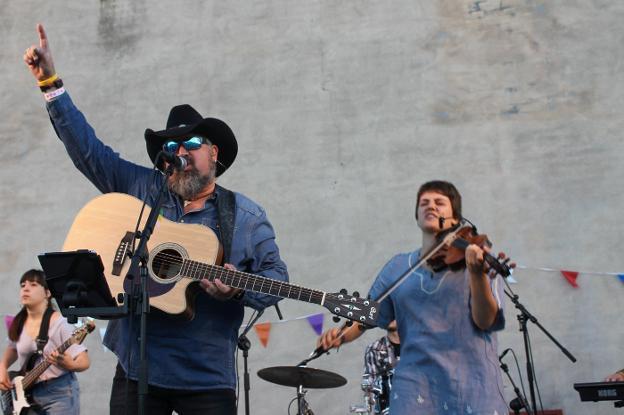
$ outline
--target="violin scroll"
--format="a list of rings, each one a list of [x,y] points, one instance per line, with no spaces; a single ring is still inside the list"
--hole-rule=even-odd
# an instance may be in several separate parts
[[[502,258],[500,259],[484,251],[484,260],[490,267],[492,269],[496,271],[496,273],[504,277],[507,277],[511,275],[511,268],[508,264],[511,258]]]

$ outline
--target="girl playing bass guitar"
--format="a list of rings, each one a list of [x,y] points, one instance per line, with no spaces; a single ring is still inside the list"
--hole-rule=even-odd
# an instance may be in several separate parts
[[[0,361],[0,390],[10,390],[13,386],[7,370],[16,360],[25,371],[32,369],[26,363],[30,362],[35,363],[36,359],[30,359],[33,354],[37,355],[37,339],[44,338],[40,345],[45,341],[45,325],[48,324],[47,341],[42,350],[43,356],[51,364],[42,374],[29,392],[32,398],[29,414],[62,415],[79,414],[79,386],[74,372],[85,371],[91,365],[86,348],[79,344],[72,344],[65,353],[59,354],[55,350],[72,335],[73,328],[58,312],[53,310],[50,299],[51,295],[42,271],[33,269],[26,272],[20,279],[20,301],[23,307],[14,319],[9,329],[10,342]],[[40,330],[43,324],[44,330]]]

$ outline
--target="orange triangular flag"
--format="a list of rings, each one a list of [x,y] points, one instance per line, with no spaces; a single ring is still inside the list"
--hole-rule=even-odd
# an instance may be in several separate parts
[[[269,340],[271,325],[271,323],[269,322],[264,322],[266,323],[262,323],[254,325],[254,328],[259,339],[261,343],[266,348]]]
[[[579,272],[562,270],[560,272],[573,287],[577,288],[579,287],[576,281],[576,280],[578,276]]]

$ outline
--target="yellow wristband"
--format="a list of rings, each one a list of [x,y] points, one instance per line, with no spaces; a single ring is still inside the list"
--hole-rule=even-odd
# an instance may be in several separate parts
[[[58,74],[55,74],[50,77],[41,81],[38,81],[38,86],[42,87],[43,86],[48,86],[53,84],[58,78]]]

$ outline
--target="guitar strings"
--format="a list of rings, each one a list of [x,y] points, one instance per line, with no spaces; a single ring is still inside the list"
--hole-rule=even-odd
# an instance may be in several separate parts
[[[322,300],[324,293],[319,291],[306,288],[264,277],[260,277],[253,274],[230,270],[216,265],[206,264],[188,259],[185,259],[178,256],[161,252],[154,257],[153,266],[171,265],[170,264],[180,265],[178,272],[184,272],[183,268],[185,264],[188,264],[188,273],[195,273],[190,268],[195,265],[197,271],[203,271],[204,273],[212,269],[218,273],[213,277],[217,278],[221,276],[229,278],[234,282],[234,278],[238,278],[239,284],[243,278],[235,274],[237,273],[245,275],[253,281],[252,288],[259,284],[261,288],[265,288],[268,284],[268,290],[277,293],[278,296],[282,296],[281,293],[282,289],[288,289],[288,298],[294,298],[301,299],[302,296],[308,296],[310,300],[315,299],[320,303]],[[300,291],[299,295],[295,297],[291,297],[292,289],[294,288]],[[196,280],[199,278],[194,275],[189,276],[185,275],[183,277],[189,277]],[[162,260],[169,257],[169,261]],[[248,288],[247,282],[244,288]]]
[[[161,252],[156,255],[152,263],[155,268],[163,266],[178,265],[179,269],[175,272],[184,274],[188,273],[193,275],[183,275],[183,277],[199,280],[206,278],[212,280],[215,278],[229,278],[233,283],[237,282],[242,288],[253,290],[257,285],[264,289],[268,289],[270,292],[282,297],[281,292],[288,291],[286,297],[300,299],[307,296],[312,300],[313,298],[319,302],[322,300],[324,293],[320,291],[297,286],[292,284],[235,270],[229,270],[221,266],[210,264],[206,264],[177,256]],[[209,271],[213,271],[214,277],[203,277],[202,275]],[[243,276],[248,277],[251,281],[242,284]],[[195,275],[199,270],[200,276]],[[186,264],[188,269],[183,269]],[[293,293],[293,289],[297,292]]]

